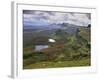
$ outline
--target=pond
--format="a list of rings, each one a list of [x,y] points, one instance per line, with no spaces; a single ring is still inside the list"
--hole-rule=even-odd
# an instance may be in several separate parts
[[[47,45],[36,45],[35,47],[35,51],[40,51],[44,49],[49,48],[49,46]]]

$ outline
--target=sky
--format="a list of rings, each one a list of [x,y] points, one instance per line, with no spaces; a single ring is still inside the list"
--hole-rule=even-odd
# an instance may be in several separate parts
[[[86,25],[91,24],[91,14],[89,13],[84,13],[70,12],[61,12],[47,11],[42,11],[28,10],[23,10],[23,22],[24,26],[44,26],[52,24],[58,24],[67,23],[76,25],[81,26],[88,26]]]

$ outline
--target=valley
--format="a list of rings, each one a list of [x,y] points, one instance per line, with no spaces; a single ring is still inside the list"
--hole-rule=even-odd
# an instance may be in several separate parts
[[[91,27],[85,26],[79,26],[71,24],[65,23],[61,23],[63,24],[54,24],[46,26],[41,26],[37,28],[38,27],[31,28],[31,29],[27,27],[25,28],[23,28],[23,68],[26,69],[44,68],[64,67],[73,67],[86,66],[90,66],[91,64],[91,52],[90,54],[91,48],[91,42],[90,35],[91,37],[90,30],[91,32]],[[49,39],[56,40],[53,43],[48,41]],[[36,48],[38,45],[39,49],[36,49]],[[42,45],[42,48],[39,46]]]

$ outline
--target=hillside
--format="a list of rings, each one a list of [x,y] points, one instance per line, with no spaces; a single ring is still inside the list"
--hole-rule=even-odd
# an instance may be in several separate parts
[[[90,27],[82,26],[80,27],[75,25],[67,24],[59,24],[59,25],[60,27],[46,29],[45,28],[41,29],[36,29],[32,31],[26,30],[23,35],[25,40],[24,41],[24,46],[23,44],[24,48],[23,50],[24,54],[23,56],[24,62],[24,68],[43,68],[42,63],[45,63],[45,68],[46,66],[48,67],[52,67],[51,64],[57,63],[55,67],[57,67],[58,64],[59,66],[59,62],[61,62],[60,66],[58,67],[63,66],[67,66],[65,67],[72,66],[76,66],[76,64],[74,64],[74,61],[77,60],[77,66],[89,66],[90,64],[90,45],[91,47],[90,40]],[[49,47],[39,51],[35,51],[35,46],[38,45],[45,45],[49,46]],[[48,42],[48,39],[53,39],[57,42],[53,43]],[[68,61],[72,63],[73,64],[69,64]],[[83,61],[82,64],[79,62]],[[64,65],[63,61],[64,62],[66,63]],[[33,66],[36,65],[37,67]],[[38,64],[39,62],[40,64],[40,65]],[[58,26],[58,24],[56,25],[57,26]],[[50,66],[49,64],[50,62]],[[55,25],[53,26],[54,27]]]

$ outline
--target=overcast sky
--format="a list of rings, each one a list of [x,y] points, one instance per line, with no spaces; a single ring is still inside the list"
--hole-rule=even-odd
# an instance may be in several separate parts
[[[53,24],[68,23],[73,24],[81,26],[86,26],[91,23],[91,14],[87,13],[83,13],[69,12],[60,12],[46,11],[39,11],[27,10],[23,10],[23,17],[24,25],[27,26],[33,26],[37,25],[35,26],[48,25]]]

